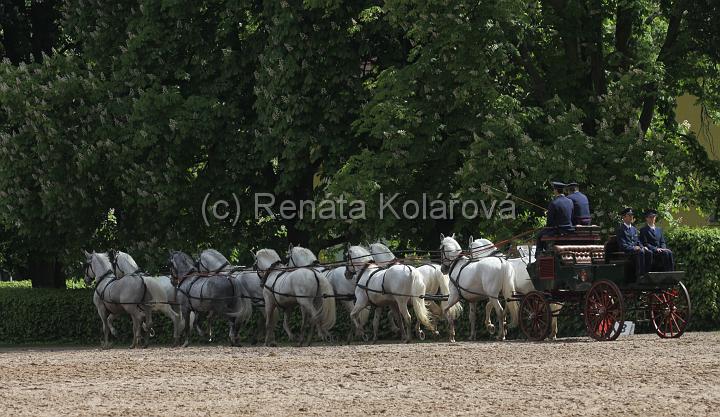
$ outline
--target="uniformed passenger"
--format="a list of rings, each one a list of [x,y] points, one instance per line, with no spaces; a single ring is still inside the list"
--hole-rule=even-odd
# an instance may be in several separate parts
[[[624,252],[631,255],[635,266],[636,277],[640,277],[650,270],[652,265],[653,254],[651,250],[643,245],[640,240],[638,230],[633,226],[634,214],[631,208],[626,208],[620,213],[623,221],[617,228],[616,232],[618,247]]]
[[[553,190],[553,199],[548,205],[546,217],[547,219],[545,228],[538,234],[537,246],[537,251],[544,251],[544,242],[542,242],[542,236],[557,236],[562,234],[574,232],[574,227],[572,223],[573,209],[573,202],[564,195],[563,191],[566,184],[555,181],[551,183]]]
[[[656,226],[657,211],[650,209],[645,214],[646,225],[640,229],[640,240],[644,246],[650,249],[653,253],[654,267],[653,269],[659,271],[674,271],[674,261],[672,251],[668,248],[661,228]]]
[[[591,225],[591,216],[589,200],[586,195],[580,192],[578,182],[572,182],[567,185],[566,191],[568,199],[572,200],[573,204],[573,216],[572,221],[573,225]]]

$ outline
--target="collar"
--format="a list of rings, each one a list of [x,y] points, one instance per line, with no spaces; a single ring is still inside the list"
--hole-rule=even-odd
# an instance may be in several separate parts
[[[632,226],[632,224],[630,224],[623,222],[624,226],[628,229],[630,229]]]

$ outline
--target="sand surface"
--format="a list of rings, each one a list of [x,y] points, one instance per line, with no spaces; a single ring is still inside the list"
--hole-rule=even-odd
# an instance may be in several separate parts
[[[206,346],[185,348],[153,347],[143,350],[79,348],[0,350],[0,415],[5,416],[151,416],[262,415],[526,415],[541,416],[572,415],[720,415],[720,333],[688,333],[679,339],[662,340],[653,335],[639,335],[603,343],[581,338],[539,343],[515,342],[478,342],[397,344],[263,348]]]

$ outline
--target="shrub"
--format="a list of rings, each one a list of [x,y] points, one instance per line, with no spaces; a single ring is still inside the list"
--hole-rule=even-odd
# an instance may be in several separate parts
[[[668,245],[674,251],[676,262],[680,265],[676,268],[685,270],[687,274],[685,283],[690,294],[693,310],[693,318],[691,324],[691,329],[700,330],[720,329],[718,317],[720,313],[720,228],[700,228],[680,227],[667,232]]]

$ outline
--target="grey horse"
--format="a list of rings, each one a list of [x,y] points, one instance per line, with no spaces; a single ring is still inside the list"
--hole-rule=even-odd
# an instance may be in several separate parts
[[[230,274],[240,282],[240,295],[250,300],[253,308],[259,308],[264,318],[257,321],[256,333],[251,336],[251,344],[255,345],[260,337],[264,337],[265,331],[265,315],[263,291],[263,285],[257,271],[237,266],[231,265],[227,258],[218,251],[214,249],[205,249],[200,255],[198,262],[198,267],[200,272],[211,273],[219,273]],[[292,341],[292,333],[287,333]]]
[[[112,265],[106,253],[89,253],[84,250],[85,260],[85,282],[88,287],[94,282],[95,286],[93,300],[102,322],[104,338],[102,346],[106,348],[110,346],[109,335],[114,330],[108,322],[108,317],[112,315],[116,316],[123,313],[131,315],[133,326],[133,341],[130,348],[143,347],[147,344],[142,341],[142,329],[146,316],[147,304],[153,300],[142,277],[136,274],[132,274],[119,279],[115,276]]]
[[[179,345],[182,328],[184,327],[177,299],[178,292],[172,283],[169,276],[152,276],[141,272],[135,260],[127,253],[120,251],[115,252],[111,251],[110,256],[114,269],[114,273],[118,278],[122,278],[127,275],[140,275],[144,280],[145,284],[153,299],[153,303],[150,305],[151,309],[147,311],[146,320],[145,324],[152,337],[154,331],[152,328],[152,311],[159,311],[171,320],[173,324],[173,328],[174,346]],[[111,323],[113,316],[108,317],[108,323],[111,328],[111,332],[114,330]]]
[[[228,318],[230,328],[229,333],[231,344],[235,345],[239,342],[237,332],[239,325],[247,321],[252,313],[252,305],[250,299],[242,296],[242,288],[239,280],[228,274],[198,273],[197,267],[193,259],[185,253],[178,251],[170,253],[169,262],[173,282],[179,292],[178,299],[183,319],[185,323],[186,340],[183,346],[188,346],[193,322],[190,312],[209,313]]]

